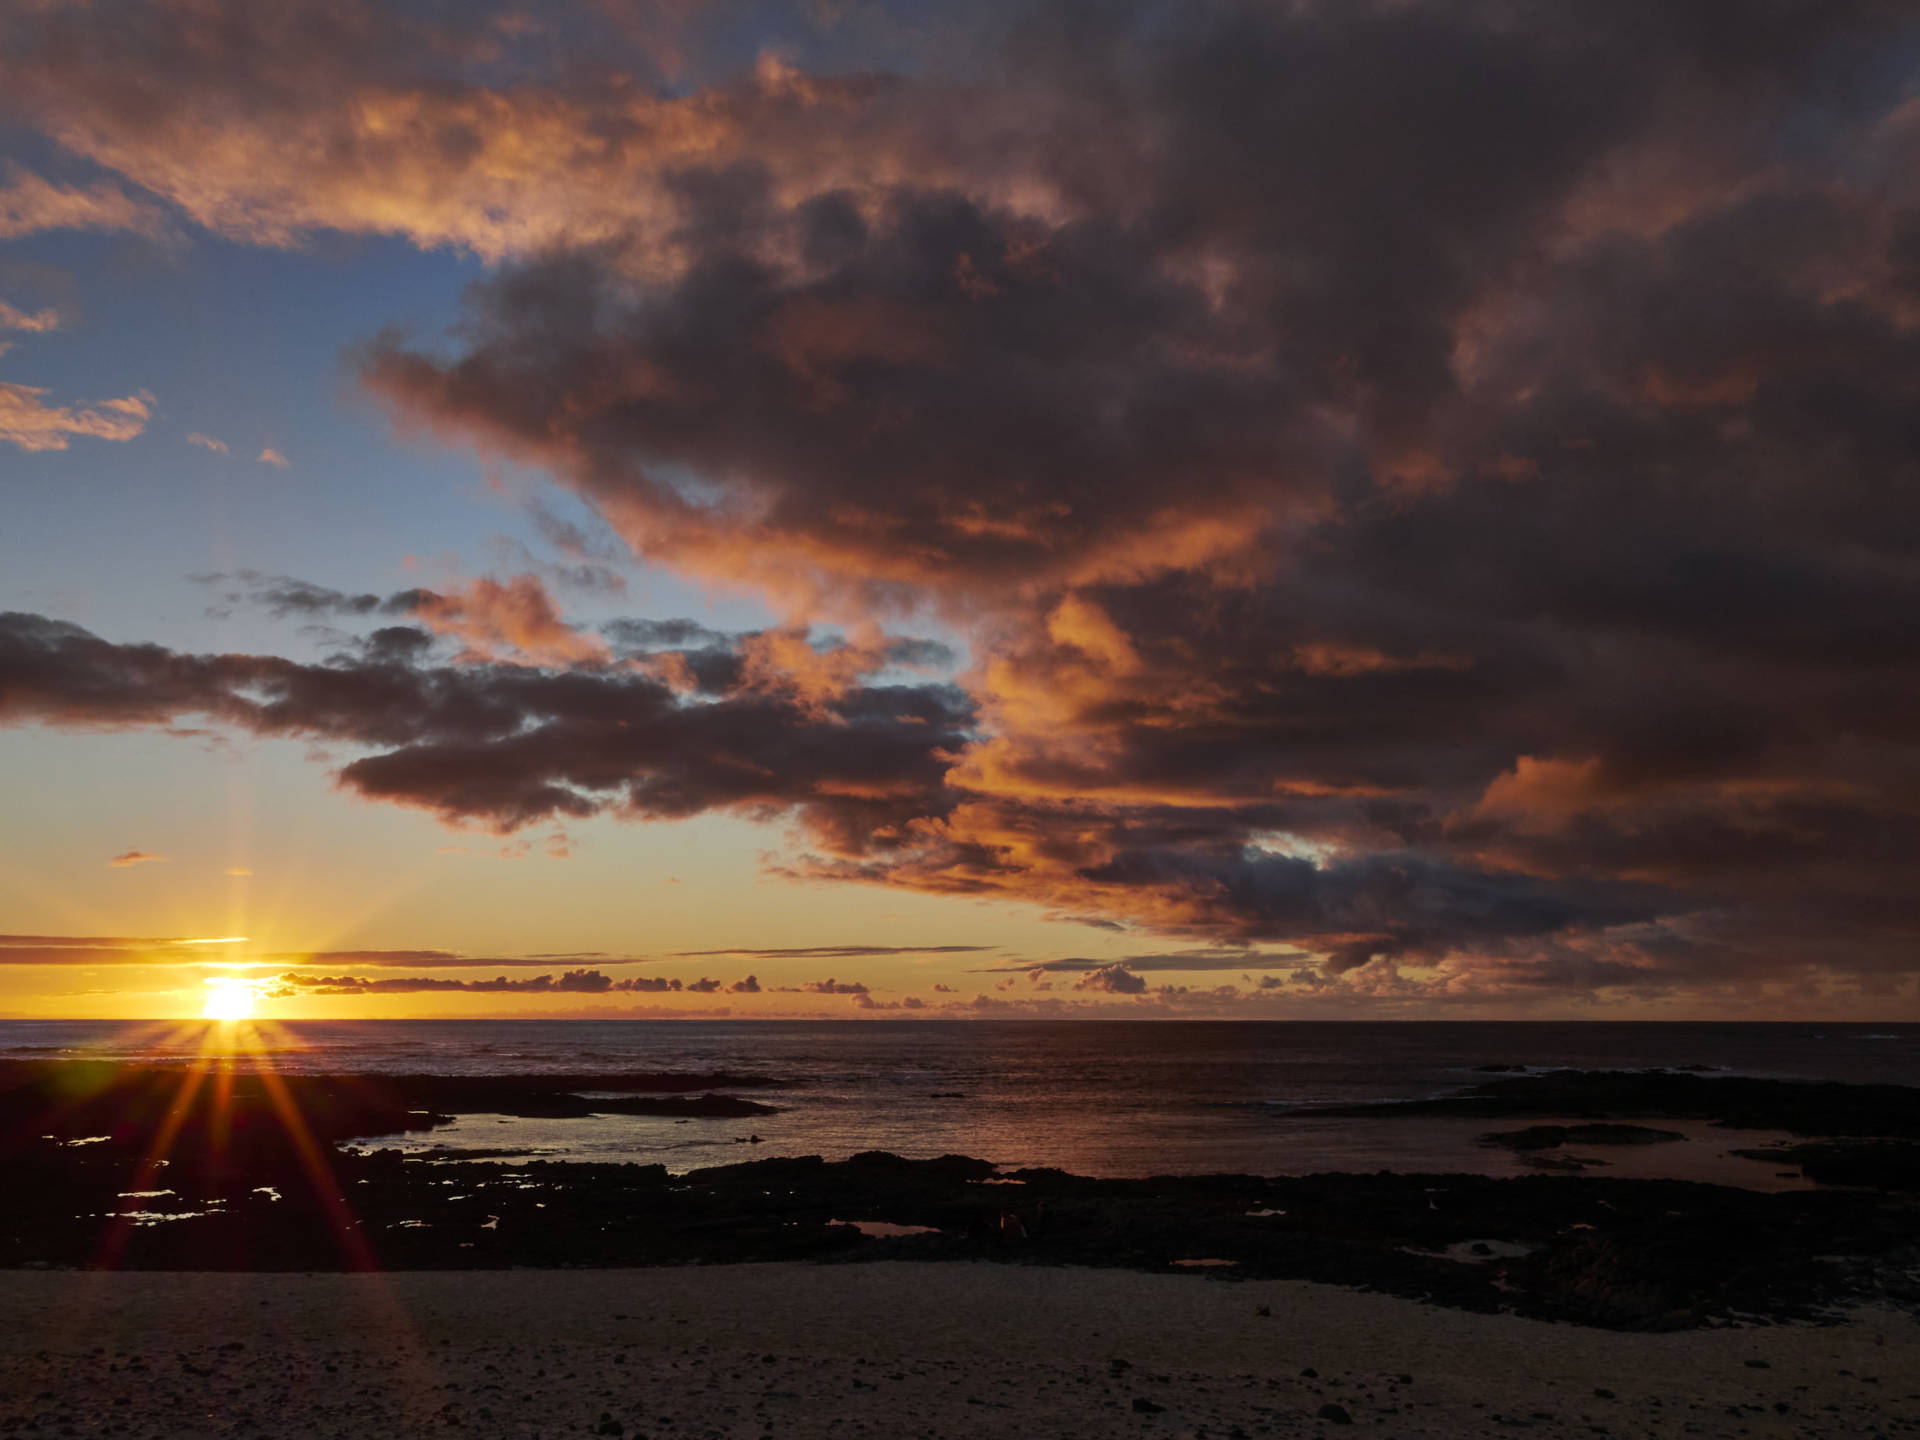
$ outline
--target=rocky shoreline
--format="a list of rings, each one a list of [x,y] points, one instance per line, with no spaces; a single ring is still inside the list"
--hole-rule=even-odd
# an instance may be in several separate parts
[[[708,1087],[769,1083],[722,1075],[593,1077],[594,1084],[406,1077],[255,1077],[207,1078],[187,1093],[181,1071],[86,1075],[45,1063],[32,1076],[0,1073],[0,1115],[15,1183],[0,1194],[0,1266],[202,1270],[469,1269],[657,1266],[755,1261],[974,1260],[1167,1271],[1199,1267],[1224,1278],[1311,1280],[1370,1289],[1470,1311],[1507,1312],[1620,1329],[1677,1329],[1740,1321],[1806,1319],[1866,1301],[1920,1308],[1920,1204],[1909,1186],[1878,1185],[1871,1164],[1846,1187],[1771,1194],[1687,1182],[1547,1174],[1498,1179],[1466,1175],[1169,1176],[1105,1180],[954,1155],[918,1161],[876,1151],[829,1164],[817,1157],[777,1158],[670,1175],[664,1167],[369,1154],[339,1144],[354,1135],[430,1128],[446,1116],[421,1101],[483,1111],[498,1105],[541,1105],[540,1114],[603,1113],[626,1103],[737,1101]],[[1797,1158],[1812,1173],[1872,1149],[1897,1180],[1920,1119],[1920,1090],[1605,1074],[1504,1079],[1433,1105],[1472,1106],[1468,1114],[1594,1117],[1585,1123],[1491,1133],[1492,1142],[1551,1150],[1571,1134],[1583,1143],[1662,1143],[1661,1133],[1632,1120],[1739,1116],[1765,1128],[1826,1135]],[[314,1143],[297,1143],[275,1102],[295,1100]]]

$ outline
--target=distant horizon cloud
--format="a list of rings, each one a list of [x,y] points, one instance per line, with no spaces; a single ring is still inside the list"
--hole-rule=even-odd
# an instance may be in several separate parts
[[[126,868],[143,864],[164,862],[167,857],[156,853],[135,849],[130,849],[112,856],[106,863],[110,868]]]

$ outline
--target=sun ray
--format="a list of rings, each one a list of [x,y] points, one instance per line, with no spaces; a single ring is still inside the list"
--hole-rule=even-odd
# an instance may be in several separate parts
[[[379,1267],[355,1216],[339,1187],[332,1169],[294,1100],[251,1027],[246,1027],[236,1037],[254,1062],[254,1068],[315,1194],[325,1210],[347,1269],[357,1271],[375,1271]]]
[[[163,1166],[190,1114],[193,1101],[214,1063],[216,1041],[211,1029],[203,1041],[200,1055],[188,1066],[148,1150],[134,1173],[129,1191],[136,1192],[152,1189],[154,1180]],[[96,1251],[93,1268],[114,1269],[128,1244],[134,1221],[126,1214],[117,1209]]]

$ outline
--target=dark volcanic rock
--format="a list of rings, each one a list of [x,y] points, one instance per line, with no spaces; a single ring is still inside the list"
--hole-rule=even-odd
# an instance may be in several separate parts
[[[1513,1131],[1487,1133],[1479,1137],[1483,1143],[1520,1151],[1535,1151],[1556,1148],[1568,1143],[1591,1145],[1640,1145],[1684,1141],[1685,1136],[1672,1131],[1619,1123],[1587,1123],[1573,1126],[1537,1125]]]
[[[1353,1421],[1351,1414],[1341,1404],[1329,1402],[1320,1406],[1315,1417],[1337,1425],[1351,1425]]]
[[[220,1134],[223,1148],[236,1147],[242,1164],[256,1145],[285,1147],[287,1134],[280,1108],[291,1105],[315,1140],[325,1143],[363,1136],[430,1129],[457,1114],[482,1113],[552,1118],[618,1113],[730,1118],[769,1113],[772,1107],[711,1092],[717,1088],[762,1088],[783,1083],[768,1077],[723,1074],[573,1074],[502,1076],[375,1075],[264,1075],[238,1065],[208,1075],[183,1066],[118,1064],[107,1061],[0,1061],[0,1154],[47,1134],[63,1140],[153,1132],[169,1112],[186,1111],[176,1144],[191,1152],[200,1138]],[[211,1123],[216,1103],[223,1118],[219,1127]]]
[[[1735,1150],[1733,1154],[1763,1162],[1797,1164],[1806,1177],[1825,1184],[1910,1192],[1920,1191],[1920,1143],[1859,1141],[1806,1144],[1768,1148]]]

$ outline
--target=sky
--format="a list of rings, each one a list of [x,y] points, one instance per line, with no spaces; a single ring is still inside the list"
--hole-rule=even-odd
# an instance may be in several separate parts
[[[1894,0],[1315,0],[987,4],[614,0],[564,4],[29,0],[0,12],[0,1016],[188,1016],[237,985],[272,1016],[1563,1018],[1913,1019],[1920,1004],[1920,16]]]

